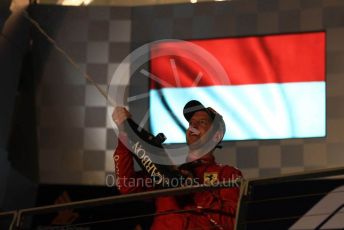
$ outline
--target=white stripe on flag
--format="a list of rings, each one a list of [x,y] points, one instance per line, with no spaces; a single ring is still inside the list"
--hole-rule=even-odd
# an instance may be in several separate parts
[[[166,88],[162,89],[162,94],[167,103],[178,120],[187,128],[187,122],[184,118],[182,113],[184,105],[189,101],[194,99],[198,100],[206,106],[210,106],[223,115],[227,127],[227,131],[224,140],[231,140],[268,139],[292,138],[315,137],[321,137],[325,136],[326,131],[325,104],[326,97],[325,88],[325,82],[297,82],[299,83],[267,84],[259,84],[232,86],[218,86],[183,88]],[[163,131],[167,138],[166,143],[180,143],[185,142],[185,133],[176,124],[171,115],[166,109],[163,104],[157,90],[150,90],[150,119],[152,132],[156,134]]]

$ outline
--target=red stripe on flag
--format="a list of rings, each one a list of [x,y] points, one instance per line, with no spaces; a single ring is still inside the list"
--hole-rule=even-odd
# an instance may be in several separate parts
[[[310,33],[275,35],[250,37],[218,39],[198,40],[192,40],[191,42],[203,48],[213,55],[224,68],[229,79],[228,84],[236,85],[247,84],[279,83],[296,82],[325,81],[325,32]],[[202,66],[197,63],[198,60],[191,60],[181,56],[184,51],[178,48],[178,42],[163,42],[155,44],[151,51],[151,57],[157,57],[151,59],[150,70],[154,76],[159,78],[161,87],[185,87],[204,86],[223,85],[223,79],[219,79]],[[172,46],[175,55],[164,56],[160,56],[164,49],[170,49]],[[151,81],[151,88],[157,88],[156,79]]]

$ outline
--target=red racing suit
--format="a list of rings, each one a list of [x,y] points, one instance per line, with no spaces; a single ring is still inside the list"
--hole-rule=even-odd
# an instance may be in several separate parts
[[[239,194],[239,188],[222,188],[216,190],[200,192],[181,196],[166,196],[160,197],[155,199],[156,214],[151,227],[152,230],[164,230],[172,229],[176,230],[195,229],[219,229],[230,230],[234,229],[235,216]],[[130,152],[122,142],[118,140],[118,145],[114,154],[114,158],[117,186],[121,194],[126,194],[131,193],[148,191],[153,189],[152,184],[142,183],[146,177],[139,172],[134,172],[133,158]],[[213,155],[207,155],[201,158],[201,163],[192,168],[192,172],[194,176],[200,184],[213,181],[224,181],[226,182],[233,181],[237,178],[242,176],[241,172],[237,169],[233,167],[220,165],[216,163]],[[123,140],[123,136],[119,139]]]

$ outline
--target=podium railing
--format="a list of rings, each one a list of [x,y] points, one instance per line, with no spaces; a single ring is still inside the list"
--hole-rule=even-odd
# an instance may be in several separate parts
[[[322,197],[329,192],[324,190],[318,192],[308,189],[311,192],[306,192],[302,194],[298,193],[302,188],[295,189],[295,187],[285,187],[291,184],[299,186],[305,184],[305,186],[320,179],[324,182],[324,178],[332,178],[331,182],[337,182],[334,186],[339,185],[344,185],[344,167],[340,168],[335,168],[301,173],[297,173],[279,177],[275,177],[245,180],[241,179],[240,184],[240,197],[237,212],[237,218],[236,229],[253,229],[257,226],[268,223],[286,222],[290,221],[294,222],[304,214],[300,212],[293,215],[287,212],[285,216],[274,216],[278,211],[282,210],[296,200],[297,201]],[[108,205],[117,204],[123,204],[127,202],[141,201],[156,198],[160,196],[175,196],[197,192],[217,189],[225,187],[232,187],[234,184],[220,184],[214,187],[202,185],[193,186],[150,191],[146,192],[112,196],[80,201],[36,207],[7,212],[0,213],[0,220],[6,220],[9,229],[23,229],[23,223],[26,218],[37,215],[50,213],[68,209],[74,209],[91,208]],[[275,209],[268,218],[263,217],[259,211],[255,212],[260,206],[266,208],[261,212],[266,212],[266,209],[274,209],[278,203],[279,208]],[[323,213],[328,217],[324,219],[329,220],[332,216],[343,212],[343,204],[339,204],[339,207],[331,213]],[[137,218],[134,216],[126,218],[129,220]],[[326,223],[323,220],[318,229]],[[282,194],[278,191],[278,189],[282,190]],[[263,189],[268,189],[268,193]],[[151,216],[155,215],[152,212]]]
[[[15,225],[18,213],[18,211],[11,211],[7,212],[0,212],[0,228],[2,229],[7,229],[5,228],[12,229],[16,226]]]
[[[156,198],[160,196],[175,196],[197,192],[213,190],[221,188],[228,188],[233,187],[233,183],[220,183],[216,186],[202,185],[181,187],[150,191],[145,192],[113,196],[79,201],[67,203],[50,205],[37,207],[18,210],[16,214],[16,221],[15,226],[11,226],[16,229],[21,229],[23,221],[26,216],[32,215],[36,215],[44,213],[55,212],[68,209],[77,209],[89,207],[94,207],[106,205],[116,204],[129,202],[146,200]],[[240,184],[240,190],[244,186],[245,182],[244,180],[240,179],[241,180],[235,184]]]
[[[319,229],[328,220],[335,215],[339,214],[344,215],[343,206],[344,204],[344,191],[334,189],[344,185],[344,167],[336,168],[311,171],[312,172],[295,173],[284,176],[254,179],[247,180],[240,202],[237,212],[237,216],[236,229],[286,229],[293,225],[300,219],[316,204],[329,193],[339,195],[343,198],[338,204],[338,207],[333,210],[307,214],[307,217],[318,218],[322,218],[322,222],[314,228]]]

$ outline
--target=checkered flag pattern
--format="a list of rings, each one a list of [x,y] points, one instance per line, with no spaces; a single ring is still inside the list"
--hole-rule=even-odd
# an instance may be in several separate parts
[[[198,39],[318,31],[326,31],[326,82],[327,136],[322,138],[225,142],[223,149],[217,151],[216,156],[219,162],[236,166],[242,170],[246,178],[277,176],[289,173],[344,165],[344,108],[342,104],[344,100],[344,40],[344,1],[338,0],[235,0],[228,2],[211,2],[196,4],[185,4],[133,7],[81,7],[33,6],[30,13],[57,42],[78,64],[82,70],[90,74],[99,85],[106,89],[119,63],[134,49],[146,43],[160,39]],[[93,85],[87,82],[83,77],[42,35],[35,31],[34,38],[35,71],[37,82],[37,106],[39,138],[40,183],[87,184],[105,185],[106,175],[113,174],[114,169],[112,157],[117,141],[110,119],[111,108]],[[127,87],[128,83],[116,87]]]

